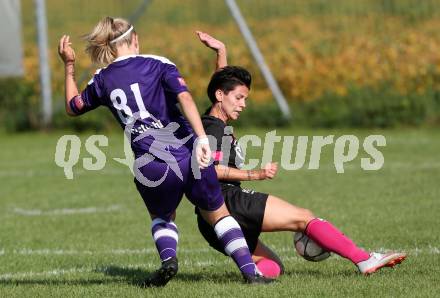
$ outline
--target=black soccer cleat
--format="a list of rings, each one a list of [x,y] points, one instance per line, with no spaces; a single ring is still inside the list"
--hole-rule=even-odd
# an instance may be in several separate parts
[[[172,257],[172,258],[163,262],[160,268],[151,274],[141,285],[143,287],[162,287],[164,286],[177,274],[178,270],[178,261],[176,257]]]
[[[275,279],[265,277],[261,275],[257,274],[251,274],[253,275],[247,274],[243,274],[244,282],[247,284],[267,284],[271,283],[275,281]]]

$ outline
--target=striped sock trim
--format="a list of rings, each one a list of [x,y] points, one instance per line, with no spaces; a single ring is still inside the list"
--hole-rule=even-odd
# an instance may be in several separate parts
[[[240,271],[243,267],[251,265],[256,267],[255,264],[256,263],[248,263],[243,265],[240,267]]]
[[[176,224],[172,221],[166,221],[160,218],[155,218],[151,223],[151,228],[153,228],[155,226],[159,224],[165,224],[173,226],[176,230],[177,228]]]
[[[174,239],[177,243],[178,241],[178,235],[174,230],[163,228],[165,229],[161,229],[153,233],[153,237],[155,242],[157,242],[157,240],[163,237],[168,237]]]
[[[247,244],[244,238],[240,238],[233,240],[228,243],[225,248],[225,252],[229,255],[231,255],[236,251],[240,249],[247,249]]]
[[[176,252],[176,250],[172,248],[166,248],[159,252],[160,255],[164,252],[168,250],[172,250],[172,251]]]
[[[240,226],[239,225],[235,219],[231,216],[227,216],[217,222],[214,228],[216,234],[219,239],[230,230],[237,229],[241,230]]]

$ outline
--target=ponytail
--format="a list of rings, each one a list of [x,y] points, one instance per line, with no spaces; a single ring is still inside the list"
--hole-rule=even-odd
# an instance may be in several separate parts
[[[102,65],[108,65],[115,60],[117,53],[117,46],[125,43],[130,46],[133,34],[136,32],[133,30],[128,34],[124,35],[131,27],[128,21],[121,18],[104,17],[94,28],[90,34],[84,36],[84,38],[87,42],[86,51],[93,62]],[[116,39],[121,36],[123,38]]]

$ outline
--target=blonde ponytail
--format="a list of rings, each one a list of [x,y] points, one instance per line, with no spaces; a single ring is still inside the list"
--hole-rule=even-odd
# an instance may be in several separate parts
[[[102,65],[108,65],[117,57],[117,46],[125,43],[130,46],[133,34],[136,32],[133,30],[128,34],[115,42],[111,42],[129,30],[131,26],[129,22],[121,18],[104,17],[94,28],[90,34],[84,36],[84,38],[87,42],[86,51],[93,62]]]

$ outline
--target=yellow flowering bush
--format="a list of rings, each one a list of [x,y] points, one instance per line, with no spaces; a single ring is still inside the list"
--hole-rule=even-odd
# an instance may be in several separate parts
[[[304,14],[285,13],[278,17],[248,17],[248,23],[267,62],[288,101],[292,104],[316,102],[330,94],[334,97],[352,97],[351,90],[384,90],[388,93],[412,97],[440,90],[440,19],[434,17],[420,18],[414,21],[406,15],[373,12],[366,14],[323,13],[314,14],[307,11],[307,2],[299,2],[297,9]],[[176,63],[196,99],[206,102],[206,87],[214,68],[215,54],[196,39],[195,30],[203,30],[224,41],[228,48],[228,60],[230,64],[240,65],[249,69],[254,75],[251,97],[255,101],[263,103],[273,102],[272,96],[235,23],[225,17],[209,22],[197,18],[199,12],[176,13],[176,18],[184,18],[177,24],[157,20],[152,7],[149,13],[134,25],[140,36],[142,52],[166,56]],[[80,36],[90,31],[99,18],[66,19],[64,23],[57,19],[52,21],[61,26],[51,26],[51,8],[49,7],[50,52],[54,95],[63,95],[63,69],[56,52],[58,38],[65,33],[70,33],[77,53],[77,79],[85,74],[81,88],[93,74],[93,68],[83,50],[85,45]],[[25,38],[25,81],[38,83],[38,53],[34,39]],[[35,35],[35,29],[24,26],[25,36]],[[337,1],[342,10],[350,8],[345,1]],[[178,1],[172,0],[173,5],[180,5]],[[228,14],[223,7],[221,13]],[[362,0],[363,5],[370,3]]]

